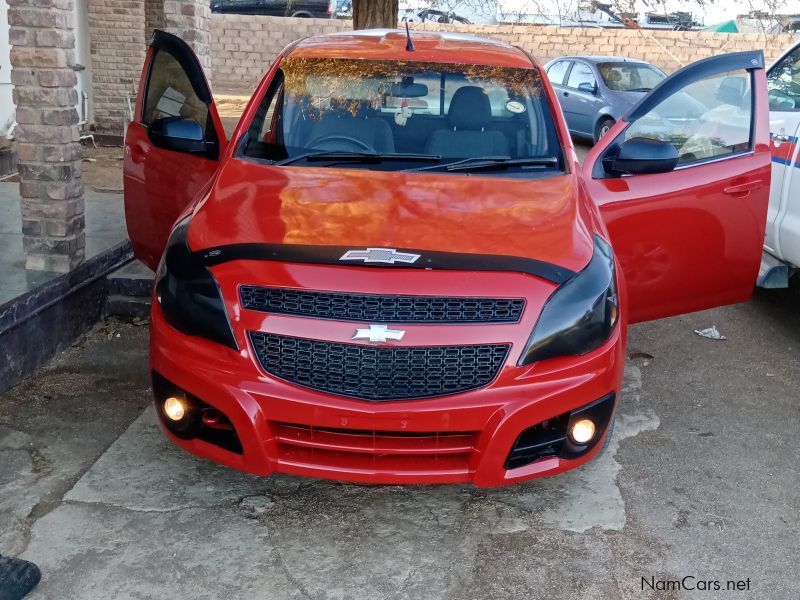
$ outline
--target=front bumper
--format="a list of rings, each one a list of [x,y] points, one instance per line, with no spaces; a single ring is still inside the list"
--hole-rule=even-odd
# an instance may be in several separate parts
[[[550,457],[511,470],[504,468],[511,449],[522,430],[582,406],[619,390],[624,363],[624,329],[619,324],[612,338],[601,348],[585,356],[551,360],[524,368],[507,366],[500,385],[496,382],[482,389],[434,399],[390,402],[369,402],[325,394],[293,385],[260,372],[246,347],[237,352],[203,339],[182,334],[167,324],[156,303],[152,315],[151,370],[228,416],[244,449],[240,455],[199,439],[180,439],[161,426],[175,443],[191,453],[253,474],[268,475],[275,472],[361,483],[390,484],[472,483],[482,487],[493,487],[568,471],[592,459],[603,445],[604,431],[592,449],[575,460]]]

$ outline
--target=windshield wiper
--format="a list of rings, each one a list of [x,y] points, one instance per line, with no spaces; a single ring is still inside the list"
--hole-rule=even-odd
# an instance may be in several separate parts
[[[469,158],[450,163],[415,169],[410,169],[414,171],[425,171],[442,169],[451,172],[481,170],[500,170],[512,167],[554,167],[558,166],[558,158],[554,157],[529,157],[513,159],[507,156],[489,156],[485,157],[477,157]]]
[[[338,151],[327,151],[325,152],[311,152],[288,158],[274,163],[276,165],[281,166],[291,164],[303,160],[311,162],[338,161],[372,163],[379,163],[385,161],[401,161],[405,160],[412,161],[441,162],[442,157],[438,155],[407,153],[382,153],[360,152]]]
[[[426,167],[407,169],[410,171],[423,171],[441,169],[453,167],[464,164],[486,161],[503,161],[510,160],[511,156],[485,156],[483,157],[475,157],[467,158],[453,162]]]
[[[625,91],[632,92],[649,92],[653,89],[649,87],[641,87],[637,88],[631,88]]]
[[[448,172],[482,170],[491,170],[506,169],[512,167],[557,167],[559,160],[555,157],[529,157],[523,158],[500,160],[481,161],[457,165],[451,165],[445,168]]]

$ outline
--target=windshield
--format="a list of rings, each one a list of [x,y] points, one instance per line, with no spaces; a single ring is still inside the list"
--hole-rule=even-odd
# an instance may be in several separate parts
[[[614,91],[649,91],[667,76],[651,65],[639,63],[611,62],[598,64],[598,69],[607,87]]]
[[[505,177],[550,176],[564,170],[561,148],[537,70],[480,65],[291,57],[283,61],[250,126],[242,153],[245,157],[300,166],[331,166],[379,170],[419,170],[433,172],[463,160],[506,161],[502,168],[492,169],[482,163],[481,171]],[[463,167],[448,172],[466,173],[469,169]]]

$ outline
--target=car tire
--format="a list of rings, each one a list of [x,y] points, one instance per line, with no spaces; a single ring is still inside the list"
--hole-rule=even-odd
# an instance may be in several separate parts
[[[610,117],[602,117],[598,122],[595,128],[593,139],[595,145],[602,138],[615,123],[614,119]]]

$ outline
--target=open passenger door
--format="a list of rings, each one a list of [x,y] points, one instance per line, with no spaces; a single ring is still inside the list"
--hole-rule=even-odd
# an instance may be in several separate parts
[[[770,180],[769,116],[763,55],[760,51],[728,54],[699,61],[683,68],[659,84],[594,147],[585,160],[584,171],[588,191],[599,207],[628,288],[630,322],[644,321],[746,300],[750,295],[758,273],[764,239]]]
[[[125,140],[123,173],[125,210],[128,231],[136,257],[155,270],[162,254],[170,231],[180,213],[211,180],[215,173],[226,142],[225,134],[201,65],[190,47],[178,37],[156,29],[143,68],[133,119],[128,128]]]

